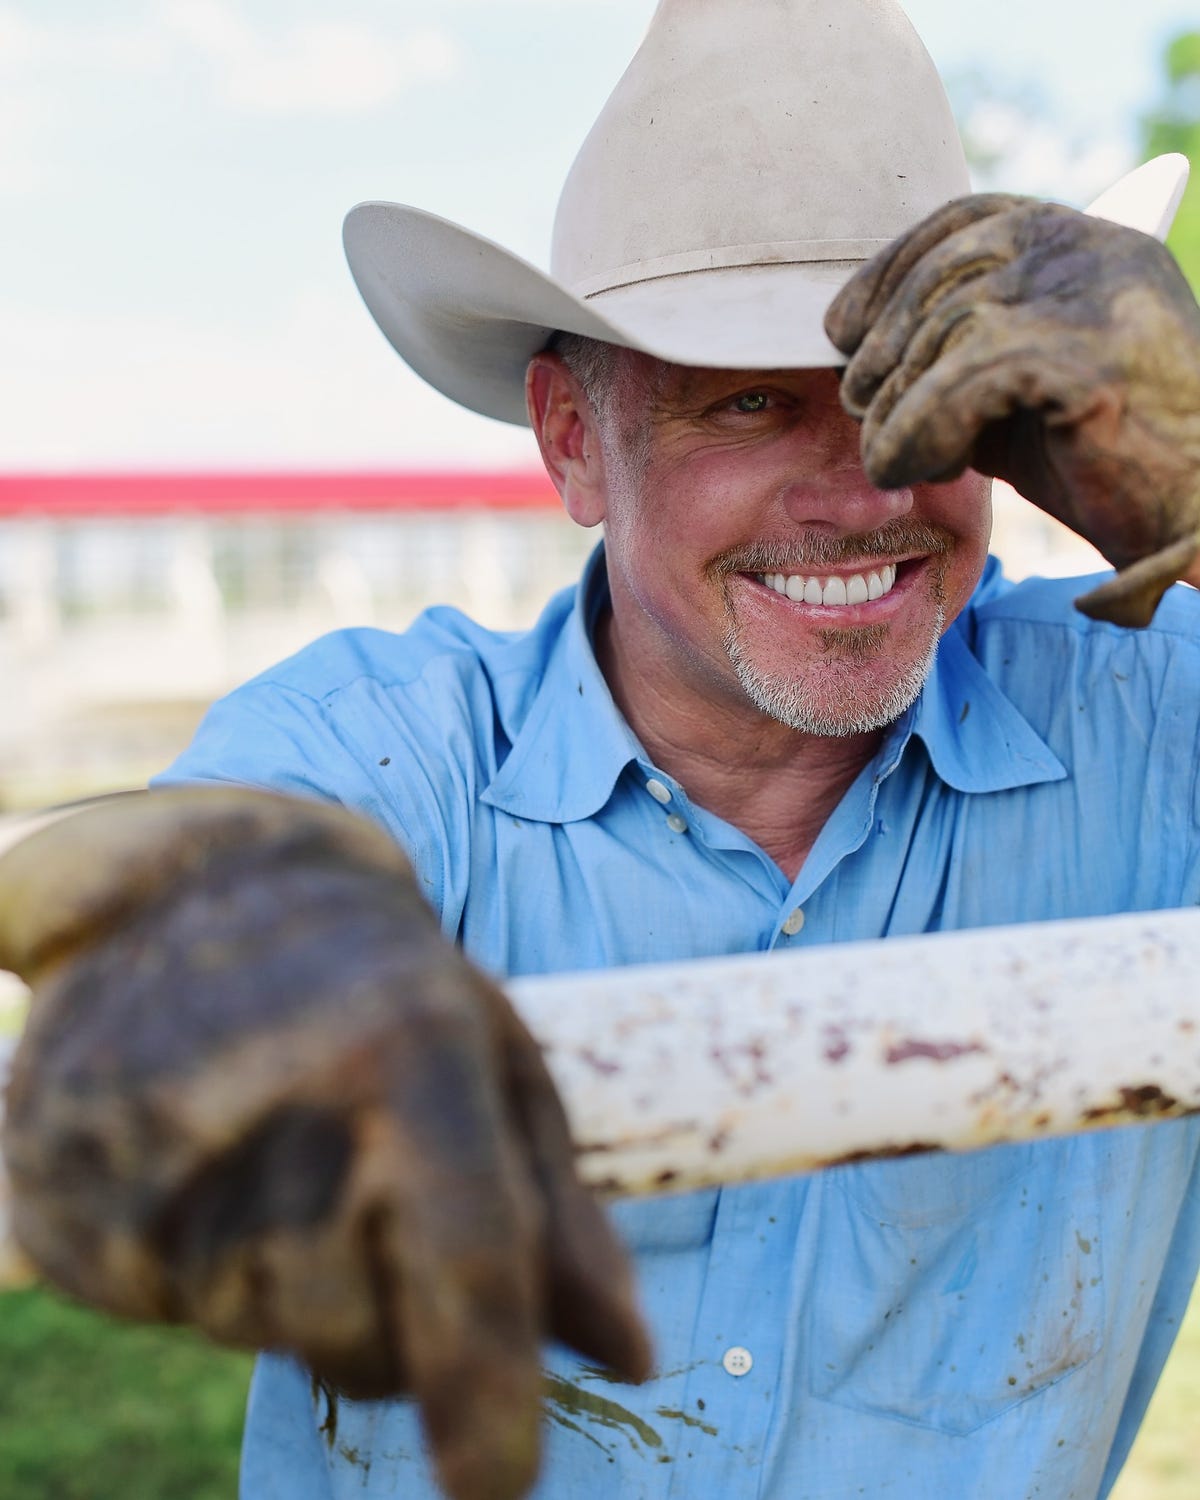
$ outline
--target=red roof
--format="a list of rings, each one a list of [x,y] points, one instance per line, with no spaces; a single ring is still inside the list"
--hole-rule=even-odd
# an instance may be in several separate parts
[[[0,516],[84,517],[107,516],[156,516],[181,513],[218,514],[298,514],[335,511],[535,510],[558,506],[558,497],[544,471],[521,472],[422,471],[338,472],[216,472],[0,474]]]

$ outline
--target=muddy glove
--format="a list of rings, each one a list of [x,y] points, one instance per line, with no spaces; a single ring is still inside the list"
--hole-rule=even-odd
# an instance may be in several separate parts
[[[502,994],[444,939],[403,855],[379,829],[342,809],[239,789],[198,788],[117,798],[48,828],[0,859],[0,963],[25,977],[35,996],[8,1093],[4,1138],[17,1240],[51,1282],[92,1304],[129,1317],[191,1322],[228,1345],[293,1350],[332,1388],[362,1398],[410,1391],[419,1401],[443,1486],[458,1500],[500,1500],[522,1494],[537,1472],[541,1339],[554,1336],[632,1380],[647,1374],[648,1349],[633,1303],[628,1267],[601,1212],[576,1180],[565,1118],[538,1049]]]
[[[862,268],[835,299],[826,318],[828,336],[851,359],[842,384],[843,404],[863,422],[862,455],[868,478],[881,489],[954,478],[969,467],[1009,481],[1021,494],[1089,540],[1121,573],[1077,603],[1086,614],[1126,625],[1148,625],[1165,589],[1177,579],[1200,580],[1200,309],[1171,255],[1154,238],[1060,206],[999,194],[964,198],[941,209]]]

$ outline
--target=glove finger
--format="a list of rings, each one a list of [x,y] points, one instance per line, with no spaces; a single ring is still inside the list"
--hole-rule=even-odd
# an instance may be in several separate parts
[[[911,270],[935,247],[969,227],[1028,204],[1030,199],[1004,194],[980,194],[958,199],[932,214],[863,266],[837,294],[826,313],[825,330],[832,343],[846,355],[853,355]]]
[[[1007,331],[991,310],[992,302],[987,296],[981,301],[973,285],[957,297],[946,302],[924,323],[911,341],[902,359],[884,379],[862,415],[863,427],[862,439],[863,451],[875,451],[878,433],[887,425],[892,413],[907,394],[938,361],[947,358],[952,349],[971,342],[978,348],[996,347]],[[969,435],[963,433],[964,444],[969,448]]]
[[[501,1018],[509,1084],[509,1107],[527,1144],[531,1169],[545,1208],[545,1251],[547,1263],[548,1325],[554,1337],[632,1381],[645,1379],[651,1368],[651,1348],[638,1308],[630,1263],[605,1213],[577,1177],[574,1149],[565,1112],[537,1044],[510,1007]]]
[[[542,1381],[540,1351],[540,1300],[531,1259],[537,1248],[531,1235],[520,1253],[508,1257],[465,1247],[458,1232],[432,1225],[424,1234],[388,1220],[401,1273],[395,1303],[399,1331],[405,1350],[404,1363],[443,1488],[455,1500],[514,1500],[526,1492],[536,1475],[539,1460]]]
[[[505,1116],[495,1057],[475,1013],[471,1037],[423,1032],[420,1049],[400,1044],[391,1070],[393,1109],[379,1118],[381,1175],[379,1207],[367,1220],[365,1236],[377,1277],[386,1277],[397,1340],[444,1488],[456,1500],[516,1500],[532,1483],[538,1463],[541,1404],[541,1225],[536,1191],[518,1157]]]
[[[1045,350],[1016,327],[1003,338],[965,336],[936,363],[908,379],[905,365],[893,374],[863,423],[863,464],[870,481],[882,489],[953,478],[971,464],[981,435],[990,425],[1004,420],[1020,409],[1035,409],[1057,400],[1071,401],[1079,398],[1077,371],[1047,363]],[[965,326],[976,326],[985,319],[980,313]]]
[[[912,271],[863,340],[844,373],[841,390],[842,405],[849,414],[861,420],[884,383],[902,362],[912,364],[914,343],[918,340],[926,363],[933,361],[952,325],[979,306],[1004,304],[1012,300],[1013,282],[1008,270],[1012,251],[1011,236],[1006,227],[992,220],[963,232],[938,247]]]

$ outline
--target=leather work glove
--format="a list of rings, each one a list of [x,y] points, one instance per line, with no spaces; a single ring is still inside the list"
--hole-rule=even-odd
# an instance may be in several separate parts
[[[862,457],[869,481],[882,489],[957,477],[968,467],[1009,481],[1020,493],[1091,542],[1121,573],[1077,602],[1085,614],[1125,625],[1147,625],[1167,587],[1178,578],[1200,582],[1200,310],[1172,256],[1152,237],[1061,206],[1005,195],[978,195],[953,202],[924,221],[857,272],[830,306],[825,326],[832,343],[852,358],[842,381],[842,403],[862,424]]]
[[[634,1381],[647,1375],[649,1357],[624,1256],[598,1206],[577,1181],[564,1113],[536,1045],[501,992],[444,939],[403,854],[379,828],[340,808],[236,788],[191,788],[112,799],[35,834],[0,860],[0,964],[24,976],[35,996],[8,1090],[3,1146],[12,1182],[14,1231],[23,1249],[50,1282],[93,1305],[131,1318],[191,1322],[224,1344],[295,1351],[322,1381],[355,1398],[410,1392],[418,1399],[443,1486],[457,1500],[503,1500],[523,1494],[537,1473],[542,1339],[555,1336]]]

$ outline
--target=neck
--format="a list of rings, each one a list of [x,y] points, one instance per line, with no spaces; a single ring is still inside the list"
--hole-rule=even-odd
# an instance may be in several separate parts
[[[619,652],[610,613],[600,622],[596,643],[598,659],[618,706],[653,762],[684,786],[690,799],[741,830],[766,852],[790,880],[795,878],[827,819],[880,743],[882,731],[833,738],[805,734],[775,721],[746,703],[732,704],[715,697],[701,702],[673,681],[663,682],[642,662]]]

